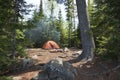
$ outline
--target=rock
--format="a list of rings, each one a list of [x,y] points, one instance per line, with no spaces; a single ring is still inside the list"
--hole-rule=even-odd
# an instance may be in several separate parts
[[[34,65],[34,61],[31,59],[27,58],[23,58],[22,60],[21,69],[23,69],[23,70],[30,67]]]
[[[68,62],[63,62],[64,67],[69,71],[70,69],[70,73],[71,72],[75,75],[77,75],[77,72],[75,68]]]
[[[64,49],[64,52],[69,52],[69,50],[66,46]]]
[[[44,71],[43,71],[39,73],[38,76],[35,77],[30,80],[49,80],[47,73]]]
[[[51,53],[56,53],[58,51],[56,49],[52,49],[48,51]]]
[[[80,54],[81,56],[82,51],[76,51],[78,52],[74,52],[72,55],[73,58],[77,58]]]
[[[39,56],[35,55],[31,57],[32,59],[37,60],[39,58],[37,57]]]
[[[67,62],[63,62],[61,58],[58,58],[54,59],[50,61],[46,64],[45,63],[44,70],[42,73],[40,72],[37,77],[38,78],[33,80],[75,80],[75,76],[76,72],[74,71],[76,71],[73,66],[69,63]]]
[[[57,49],[57,52],[63,52],[63,49]]]

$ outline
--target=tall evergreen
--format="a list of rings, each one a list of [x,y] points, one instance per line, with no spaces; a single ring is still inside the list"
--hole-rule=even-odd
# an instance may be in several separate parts
[[[22,0],[3,0],[5,1],[0,1],[0,26],[1,24],[0,33],[0,64],[1,62],[0,67],[0,74],[3,74],[1,73],[7,70],[9,70],[10,66],[15,66],[12,64],[15,64],[14,61],[15,60],[17,59],[17,56],[23,56],[24,54],[25,43],[25,39],[24,36],[23,31],[27,26],[23,24],[23,23],[19,20],[23,18],[22,14],[25,13],[26,13],[25,2]]]
[[[44,1],[40,0],[39,10],[37,12],[37,9],[34,10],[33,17],[32,19],[33,23],[38,23],[36,22],[43,21],[44,20],[46,16],[45,16],[43,8],[43,2]]]
[[[40,18],[44,17],[43,6],[43,2],[44,1],[40,0],[40,3],[38,15]]]
[[[56,25],[57,29],[60,33],[60,46],[63,47],[65,43],[65,32],[63,22],[62,16],[61,9],[59,9],[58,18],[58,25]]]
[[[51,13],[50,12],[50,17],[53,21],[53,19],[54,15],[53,17],[54,13],[54,5],[52,0],[52,2],[50,11]]]
[[[94,36],[95,34],[95,39],[97,44],[96,46],[97,48],[96,53],[100,55],[105,56],[107,58],[116,60],[120,59],[120,53],[119,55],[120,45],[120,35],[119,37],[120,31],[120,23],[119,25],[120,21],[120,11],[119,13],[120,8],[119,6],[120,2],[119,0],[113,1],[115,0],[96,0],[94,1],[95,3],[94,7],[93,10],[94,8],[94,13],[92,14],[93,16],[92,15],[93,20],[92,24],[94,27],[93,29],[95,33]]]
[[[18,23],[21,21],[19,20],[23,18],[22,14],[24,13],[25,15],[27,12],[27,10],[25,6],[28,6],[26,5],[24,0],[14,0],[13,3],[13,20],[11,20],[11,24],[12,22],[13,24],[12,28],[13,26],[12,31],[11,38],[12,36],[11,43],[11,57],[15,59],[15,56],[19,54],[19,50],[20,51],[23,49],[19,47],[21,46],[19,46],[21,42],[20,43],[18,38],[17,40],[17,36],[20,34],[16,32],[18,31],[23,32],[23,28],[24,30],[23,26],[24,28],[23,24]]]
[[[71,35],[73,26],[73,22],[74,12],[74,0],[66,0],[65,4],[66,8],[67,15],[68,27],[68,46],[71,47]]]

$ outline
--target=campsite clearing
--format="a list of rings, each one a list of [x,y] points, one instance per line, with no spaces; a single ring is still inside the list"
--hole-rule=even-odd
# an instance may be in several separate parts
[[[40,49],[40,48],[38,49],[29,49],[25,50],[27,51],[29,57],[31,57],[37,55],[36,60],[37,58],[37,61],[35,65],[25,70],[12,73],[9,74],[9,76],[12,76],[14,80],[29,80],[33,77],[37,75],[41,70],[42,72],[42,66],[46,63],[52,59],[57,57],[61,57],[64,61],[68,61],[73,59],[74,58],[76,57],[74,56],[78,57],[75,55],[79,55],[77,53],[78,51],[81,52],[81,50],[75,49],[70,49],[68,52],[64,53],[60,52],[56,52],[52,53],[48,50]],[[100,74],[98,73],[102,73],[106,71],[107,71],[107,69],[112,69],[115,65],[116,67],[116,64],[109,61],[106,62],[101,60],[102,59],[96,58],[95,59],[92,63],[81,62],[73,63],[72,64],[76,69],[77,71],[76,80],[120,80],[120,74],[117,73],[119,73],[119,69],[118,71],[111,72],[113,73]],[[105,68],[106,67],[106,70]]]

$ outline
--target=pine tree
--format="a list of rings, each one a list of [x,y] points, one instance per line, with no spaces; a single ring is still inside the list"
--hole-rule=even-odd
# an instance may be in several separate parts
[[[24,13],[26,13],[25,10],[26,12],[25,8],[23,8],[25,5],[23,0],[15,0],[17,1],[9,0],[3,0],[5,1],[0,1],[0,24],[2,27],[0,29],[0,64],[1,62],[0,67],[0,74],[1,74],[5,71],[9,71],[10,67],[15,65],[12,64],[16,64],[14,62],[16,61],[17,57],[18,56],[22,56],[24,55],[25,41],[23,31],[27,26],[22,24],[22,22],[20,22],[20,19],[23,18],[21,14]]]
[[[40,0],[39,10],[37,12],[37,9],[34,10],[33,17],[31,21],[34,23],[36,23],[40,21],[44,21],[44,20],[46,17],[44,13],[43,6],[43,2],[44,1]]]
[[[25,7],[26,5],[24,0],[16,0],[14,1],[13,2],[13,6],[14,4],[13,9],[13,21],[10,22],[13,23],[12,33],[11,38],[12,36],[11,45],[11,56],[14,60],[15,58],[15,56],[19,54],[19,50],[20,51],[24,52],[22,50],[22,46],[20,49],[20,46],[18,45],[20,45],[18,41],[20,40],[17,38],[18,34],[17,31],[19,31],[23,32],[23,25],[19,23],[20,21],[19,20],[24,17],[22,15],[24,12],[26,15],[27,11]]]
[[[119,6],[120,2],[119,0],[113,1],[115,0],[105,0],[99,1],[101,0],[97,0],[93,1],[95,2],[94,10],[93,12],[95,13],[91,14],[94,16],[92,16],[93,18],[92,25],[94,26],[93,31],[94,29],[95,35],[94,33],[95,39],[97,44],[96,45],[97,49],[96,50],[97,55],[101,55],[108,59],[119,60],[120,58],[119,49],[120,51],[120,35],[119,37],[120,31],[120,24],[119,26],[120,20],[120,11],[119,13],[120,8]]]
[[[67,15],[68,27],[68,43],[69,45],[67,46],[71,47],[71,35],[73,26],[73,22],[74,12],[73,13],[74,7],[74,1],[72,0],[67,0],[65,3]]]
[[[61,9],[60,8],[58,15],[58,25],[56,25],[57,27],[57,29],[60,33],[60,41],[61,47],[63,47],[65,43],[65,32],[63,26],[64,28],[62,17]]]
[[[44,1],[40,0],[40,3],[38,15],[41,19],[42,18],[44,17],[43,6],[43,2]]]

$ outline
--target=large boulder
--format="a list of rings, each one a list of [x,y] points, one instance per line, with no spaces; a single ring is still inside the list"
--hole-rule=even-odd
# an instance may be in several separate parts
[[[69,63],[67,62],[63,62],[61,58],[58,58],[54,59],[50,61],[46,64],[45,63],[44,70],[38,74],[39,75],[35,77],[31,80],[77,80],[75,78],[76,72],[75,68]]]

